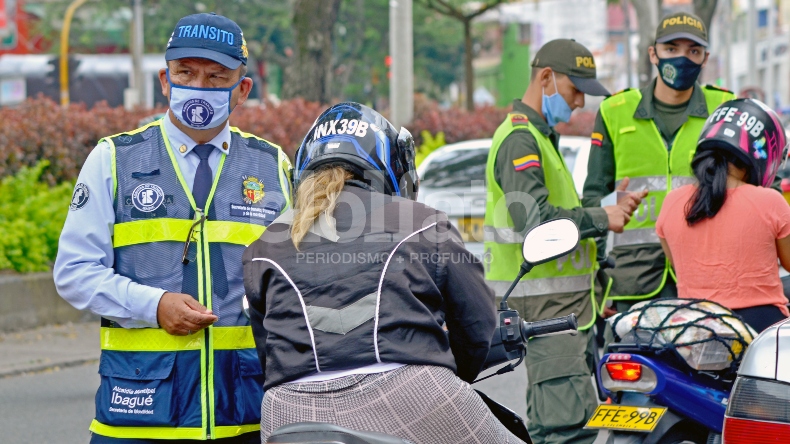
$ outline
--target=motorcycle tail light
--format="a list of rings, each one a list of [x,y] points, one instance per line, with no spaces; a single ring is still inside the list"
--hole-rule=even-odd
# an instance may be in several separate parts
[[[603,364],[599,370],[599,375],[601,384],[608,392],[619,392],[624,391],[633,392],[650,393],[658,387],[659,379],[656,373],[649,365],[645,365],[638,362],[628,361],[623,360],[615,361],[610,357],[605,364]],[[623,358],[630,355],[620,354],[616,358]]]
[[[642,375],[642,365],[638,363],[628,362],[609,362],[605,364],[608,373],[613,381],[619,381],[635,382],[640,380]]]

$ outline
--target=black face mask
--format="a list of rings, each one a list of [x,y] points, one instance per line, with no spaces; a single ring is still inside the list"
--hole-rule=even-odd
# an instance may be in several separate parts
[[[666,85],[675,90],[682,91],[690,89],[694,84],[699,76],[703,65],[695,63],[687,57],[682,56],[671,58],[659,58],[658,68],[659,74]]]

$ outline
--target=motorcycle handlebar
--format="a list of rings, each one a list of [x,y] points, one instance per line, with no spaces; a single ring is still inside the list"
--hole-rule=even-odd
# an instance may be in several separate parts
[[[577,331],[577,320],[575,314],[571,314],[567,316],[556,318],[533,322],[522,321],[522,337],[526,340],[535,337],[569,333],[574,335]]]

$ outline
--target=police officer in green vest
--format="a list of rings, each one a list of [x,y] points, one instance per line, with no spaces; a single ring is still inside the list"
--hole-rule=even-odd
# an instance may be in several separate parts
[[[263,374],[256,352],[250,324],[243,311],[244,289],[241,256],[245,250],[290,203],[289,179],[290,161],[279,147],[228,125],[229,113],[248,98],[253,81],[246,77],[247,48],[242,32],[232,20],[215,14],[195,14],[180,19],[164,52],[168,67],[160,71],[161,90],[169,100],[169,112],[161,119],[135,130],[104,138],[90,154],[81,170],[61,237],[53,276],[60,295],[75,307],[101,315],[100,385],[96,397],[95,418],[90,427],[92,444],[112,443],[189,442],[210,440],[221,443],[259,443]]]
[[[625,311],[636,302],[654,297],[675,297],[677,293],[674,277],[660,245],[655,230],[655,224],[664,198],[669,191],[693,180],[691,162],[702,127],[710,113],[721,103],[735,98],[733,94],[717,87],[701,85],[696,81],[709,56],[706,26],[698,16],[682,12],[663,17],[659,22],[654,45],[649,48],[650,62],[657,66],[659,75],[643,89],[628,89],[603,100],[596,118],[583,197],[584,206],[597,206],[629,176],[628,190],[649,190],[648,194],[622,233],[611,235],[609,256],[614,260],[615,267],[604,270],[609,279],[603,283],[606,302],[600,306],[602,311],[607,303],[616,311]]]
[[[546,43],[534,57],[531,81],[522,99],[514,101],[513,110],[495,132],[486,170],[488,195],[484,231],[487,281],[500,298],[517,275],[522,260],[521,245],[525,232],[537,223],[560,217],[572,218],[579,227],[583,239],[574,253],[535,268],[515,288],[508,301],[528,322],[576,313],[581,331],[577,336],[561,335],[530,340],[526,362],[528,375],[527,410],[529,431],[535,443],[592,443],[598,432],[582,429],[598,403],[590,378],[593,368],[593,335],[588,332],[595,319],[596,305],[592,288],[593,274],[596,267],[596,244],[592,238],[604,235],[610,230],[621,231],[641,199],[641,193],[629,193],[615,205],[604,208],[582,208],[571,176],[558,149],[559,135],[553,128],[558,122],[568,122],[572,110],[584,106],[584,94],[603,96],[609,93],[596,79],[595,61],[589,50],[573,40],[561,39]]]

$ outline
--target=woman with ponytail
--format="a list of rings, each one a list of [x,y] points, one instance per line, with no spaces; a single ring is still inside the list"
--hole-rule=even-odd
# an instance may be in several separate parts
[[[787,157],[787,143],[784,131],[776,114],[765,105],[755,99],[739,99],[724,103],[711,114],[702,131],[691,166],[698,183],[679,188],[668,194],[657,222],[657,231],[668,259],[673,264],[678,280],[678,294],[680,298],[708,299],[719,303],[732,310],[759,332],[790,315],[778,272],[778,263],[790,271],[790,207],[780,193],[770,188],[780,165]]]
[[[315,122],[295,156],[294,182],[295,207],[273,222],[259,240],[250,245],[244,255],[244,277],[254,338],[264,373],[261,433],[263,442],[280,426],[303,421],[329,423],[356,430],[382,432],[419,444],[496,443],[522,443],[496,419],[478,394],[467,384],[476,378],[486,360],[496,323],[494,294],[484,281],[482,263],[465,249],[459,234],[442,212],[415,202],[418,185],[412,136],[402,128],[399,133],[381,114],[357,103],[341,103],[326,110]]]

